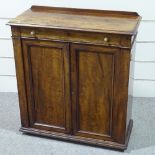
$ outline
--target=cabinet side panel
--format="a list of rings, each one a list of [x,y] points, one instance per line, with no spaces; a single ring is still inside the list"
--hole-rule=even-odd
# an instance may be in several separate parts
[[[128,50],[120,49],[117,56],[116,62],[116,66],[117,70],[115,72],[115,81],[114,100],[114,107],[113,107],[115,110],[113,117],[114,122],[113,127],[113,137],[115,137],[115,140],[120,143],[125,144],[126,136],[126,127],[128,111],[127,109],[128,107],[128,91],[129,75],[130,57],[130,50]]]
[[[18,37],[14,37],[15,32],[16,34],[16,35],[20,36],[20,30],[18,28],[14,27],[12,27],[13,40],[12,38],[14,49],[14,53],[16,69],[17,82],[18,88],[19,103],[20,109],[21,121],[22,127],[28,127],[29,125],[28,111],[26,110],[28,110],[27,103],[26,91],[24,71],[23,60],[23,56],[21,43],[21,39]]]
[[[132,118],[132,111],[133,97],[133,84],[134,80],[133,79],[129,77],[128,88],[128,98],[127,113],[127,119],[126,128],[128,131],[128,128],[130,121]],[[133,40],[133,44],[130,52],[130,50],[127,51],[131,53],[130,56],[129,72],[130,74],[134,74],[134,65],[132,63],[132,56],[135,55],[136,46],[136,38],[133,37],[135,40]]]
[[[129,77],[128,86],[128,97],[127,108],[127,112],[126,127],[126,132],[127,136],[129,134],[128,132],[130,131],[127,131],[132,129],[128,129],[132,127],[131,123],[131,121],[133,125],[132,114],[132,110],[133,98],[132,94],[133,96],[133,79]],[[130,54],[129,67],[129,72],[130,74],[134,72],[134,70],[131,59],[132,59],[132,55],[134,54],[136,45],[136,42],[133,42],[133,46],[130,52],[130,50],[127,51],[132,54]]]

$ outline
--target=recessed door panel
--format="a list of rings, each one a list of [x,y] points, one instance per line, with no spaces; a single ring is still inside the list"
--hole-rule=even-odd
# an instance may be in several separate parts
[[[97,53],[82,51],[81,50],[78,54],[78,94],[79,100],[78,98],[79,114],[79,126],[80,130],[85,131],[89,131],[94,133],[103,134],[109,134],[110,128],[110,116],[111,108],[110,110],[111,105],[112,87],[113,62],[113,60],[112,62],[113,56],[109,54]]]
[[[24,56],[25,65],[27,80],[27,92],[29,100],[29,110],[30,116],[29,114],[31,126],[34,127],[55,131],[66,132],[70,132],[70,114],[69,85],[69,79],[68,75],[69,71],[69,62],[67,57],[68,53],[68,44],[54,42],[40,41],[32,41],[24,40],[23,42],[24,52],[23,50]]]
[[[75,76],[72,76],[72,83],[73,87],[72,90],[74,95],[72,96],[74,119],[73,123],[74,127],[74,134],[86,137],[89,137],[101,139],[105,139],[105,137],[110,138],[112,130],[112,108],[113,100],[114,78],[114,72],[115,56],[116,50],[111,50],[107,48],[95,47],[90,45],[84,45],[72,44],[71,48],[72,56],[72,74]]]

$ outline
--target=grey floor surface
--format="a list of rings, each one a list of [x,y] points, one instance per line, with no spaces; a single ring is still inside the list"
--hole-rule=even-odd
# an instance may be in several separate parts
[[[133,109],[133,115],[134,125],[131,137],[128,148],[125,152],[121,152],[110,150],[104,148],[100,148],[88,146],[84,146],[79,144],[75,144],[67,142],[58,141],[56,140],[31,136],[20,133],[18,130],[20,126],[19,111],[18,102],[18,98],[16,93],[0,93],[0,155],[155,155],[155,98],[134,98]]]

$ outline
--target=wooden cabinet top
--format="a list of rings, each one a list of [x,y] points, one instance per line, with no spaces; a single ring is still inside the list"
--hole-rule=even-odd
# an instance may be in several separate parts
[[[126,34],[131,35],[135,33],[136,33],[141,17],[135,12],[114,11],[96,10],[85,9],[65,8],[52,7],[38,6],[32,6],[29,10],[25,11],[25,12],[9,22],[9,25],[22,26],[39,27],[48,28],[52,28],[68,30],[74,30],[83,31],[111,33],[120,34]]]

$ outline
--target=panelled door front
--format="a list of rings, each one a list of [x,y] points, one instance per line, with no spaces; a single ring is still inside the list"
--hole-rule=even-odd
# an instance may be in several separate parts
[[[69,66],[68,51],[69,47],[68,43],[54,42],[34,40],[29,40],[23,39],[22,42],[23,46],[23,50],[24,66],[27,92],[28,104],[30,127],[40,129],[65,133],[70,133],[71,127],[71,122],[70,113],[71,115],[70,106],[70,97]]]
[[[115,71],[115,63],[117,56],[119,50],[114,48],[108,48],[101,46],[89,45],[75,44],[71,44],[71,61],[72,67],[71,65],[72,79],[72,102],[73,124],[73,130],[74,128],[73,134],[79,136],[98,139],[112,139],[113,126],[112,125],[113,117],[113,113],[115,109],[113,109],[114,83]]]

